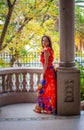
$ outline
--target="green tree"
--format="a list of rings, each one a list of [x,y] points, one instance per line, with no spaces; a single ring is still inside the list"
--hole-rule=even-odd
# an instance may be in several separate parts
[[[6,33],[8,27],[11,17],[14,7],[16,0],[13,0],[11,3],[11,0],[7,0],[8,11],[5,22],[3,28],[0,39],[0,50],[1,48],[3,43]],[[4,1],[1,3],[6,5],[5,1]]]
[[[6,29],[6,34],[4,38],[3,43],[1,47],[1,51],[2,50],[5,48],[6,51],[8,51],[13,54],[13,56],[11,60],[13,62],[22,55],[21,54],[22,50],[26,51],[25,50],[25,46],[28,45],[30,49],[31,48],[34,48],[34,46],[37,47],[37,51],[40,51],[41,47],[40,42],[41,36],[45,34],[50,35],[52,38],[54,48],[55,47],[59,45],[55,43],[58,43],[59,41],[58,36],[58,32],[56,28],[56,26],[58,18],[58,5],[57,0],[50,0],[46,1],[42,0],[43,1],[35,0],[24,0],[19,0],[21,1],[16,0],[16,5],[15,3],[11,18],[9,24],[7,31]],[[4,10],[8,8],[7,4],[5,4],[5,8],[6,7]],[[3,19],[3,16],[2,17]]]
[[[84,38],[84,8],[79,8],[79,6],[77,5],[76,4],[75,11],[76,9],[75,14],[75,38],[77,49],[78,51],[82,51],[83,42]],[[76,2],[78,3],[78,1]],[[83,1],[83,3],[84,3],[84,2]],[[81,7],[81,6],[80,5],[80,7]]]

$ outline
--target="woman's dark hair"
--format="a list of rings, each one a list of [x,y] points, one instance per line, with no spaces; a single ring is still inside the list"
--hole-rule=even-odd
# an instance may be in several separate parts
[[[46,35],[45,35],[43,36],[42,37],[41,41],[42,45],[43,48],[43,42],[42,44],[43,38],[46,37],[47,38],[49,43],[49,47],[53,50],[52,46],[52,42],[50,37]]]

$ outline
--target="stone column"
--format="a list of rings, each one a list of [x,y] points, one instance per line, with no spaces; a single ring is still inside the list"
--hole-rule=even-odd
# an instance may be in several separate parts
[[[57,70],[57,111],[58,115],[76,115],[80,114],[80,71],[76,68],[74,60],[74,0],[59,0],[59,4],[60,20],[60,57],[59,68]]]

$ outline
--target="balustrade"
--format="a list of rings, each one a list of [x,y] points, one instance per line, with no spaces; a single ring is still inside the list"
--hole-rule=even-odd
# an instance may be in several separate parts
[[[28,92],[28,91],[33,92],[37,89],[35,88],[41,79],[41,69],[37,69],[35,68],[31,69],[27,68],[6,68],[4,69],[0,69],[0,95],[1,93],[10,92]],[[29,85],[28,83],[27,79],[28,81],[29,79]],[[35,73],[35,77],[34,75]],[[35,83],[35,87],[34,85]],[[29,90],[28,88],[29,86]]]
[[[18,99],[19,97],[21,101],[21,97],[23,101],[28,100],[25,98],[27,98],[31,99],[30,95],[33,98],[33,94],[34,96],[36,93],[37,86],[40,81],[42,77],[41,70],[41,68],[23,68],[20,67],[16,68],[6,68],[2,69],[1,67],[0,72],[0,101],[1,99],[5,94],[5,96],[10,95],[12,96],[9,98],[13,98],[11,99],[8,98],[8,100],[14,100],[13,95],[15,96],[15,101],[16,99],[16,94],[18,95]],[[32,102],[33,100],[32,98]]]

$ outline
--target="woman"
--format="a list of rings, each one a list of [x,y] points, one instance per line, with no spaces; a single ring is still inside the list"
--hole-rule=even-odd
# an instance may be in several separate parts
[[[54,68],[53,63],[54,57],[54,53],[52,47],[52,43],[50,37],[45,35],[46,36],[43,36],[41,41],[43,49],[41,53],[40,60],[42,64],[43,68],[42,75],[43,73],[43,80],[38,84],[38,88],[37,91],[38,97],[35,109],[33,110],[38,113],[43,113],[56,114],[56,100],[57,102],[56,93],[56,82]]]

